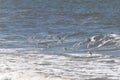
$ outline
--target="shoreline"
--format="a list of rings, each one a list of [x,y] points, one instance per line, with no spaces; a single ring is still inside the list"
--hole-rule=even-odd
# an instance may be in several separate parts
[[[0,80],[92,80],[90,79],[96,80],[100,80],[104,79],[109,80],[119,80],[120,78],[120,65],[119,67],[120,62],[120,58],[118,57],[114,57],[107,55],[98,54],[94,54],[91,56],[88,55],[90,54],[83,54],[85,53],[77,54],[60,55],[54,54],[44,54],[40,52],[41,53],[36,53],[36,51],[28,50],[21,51],[21,50],[17,52],[16,50],[9,53],[9,50],[7,51],[4,50],[3,53],[1,50],[0,55]]]

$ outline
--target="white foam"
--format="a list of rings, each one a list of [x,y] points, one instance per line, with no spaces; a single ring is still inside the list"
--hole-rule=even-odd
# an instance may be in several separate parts
[[[6,52],[7,53],[8,50],[8,52],[11,50],[15,54],[0,54],[0,80],[72,80],[77,80],[93,78],[106,78],[120,80],[120,57],[116,58],[109,56],[102,55],[98,54],[93,54],[93,56],[92,56],[85,54],[66,54],[64,57],[64,55],[46,54],[34,54],[34,50],[32,54],[32,52],[26,49],[26,51],[24,55],[24,48],[22,53],[22,48],[21,51],[18,51],[16,54],[16,50],[19,50],[19,49],[7,49]],[[5,50],[4,48],[3,52],[1,51],[0,53],[2,53],[6,51]],[[19,54],[17,53],[19,52]]]

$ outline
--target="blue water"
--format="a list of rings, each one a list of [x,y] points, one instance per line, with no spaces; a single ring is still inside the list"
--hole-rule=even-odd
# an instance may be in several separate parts
[[[87,39],[97,35],[102,35],[106,36],[106,35],[113,34],[118,35],[113,38],[113,36],[111,42],[112,43],[116,42],[115,44],[111,45],[105,46],[107,52],[111,54],[115,53],[119,53],[120,37],[120,15],[120,0],[0,0],[0,48],[41,48],[45,51],[66,52],[78,52],[83,51],[87,49],[92,48],[96,49],[96,47],[100,45],[97,44],[102,44],[105,40],[100,43],[100,41],[97,43],[96,41],[94,47],[88,47],[90,48],[85,47],[90,43],[83,44],[79,47],[74,47],[72,46],[76,43],[83,42]],[[116,47],[117,47],[117,50],[113,50],[113,52],[111,52],[112,50],[112,46]],[[64,41],[59,41],[59,39],[63,38],[65,37]],[[111,46],[110,48],[110,52],[108,46]],[[109,38],[111,38],[112,37],[107,36]],[[116,41],[117,36],[118,38]],[[102,48],[101,51],[103,50],[104,51]]]
[[[47,79],[56,79],[79,80],[120,80],[120,0],[0,0],[0,75],[0,80],[18,80],[23,79],[30,80],[40,80],[42,75]],[[93,53],[92,55],[89,53]]]

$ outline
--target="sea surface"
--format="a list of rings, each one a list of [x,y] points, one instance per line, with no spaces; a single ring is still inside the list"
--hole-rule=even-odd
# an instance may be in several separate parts
[[[48,80],[55,80],[51,78],[60,78],[60,80],[120,80],[120,0],[0,0],[0,80],[40,80],[39,75],[47,75]]]

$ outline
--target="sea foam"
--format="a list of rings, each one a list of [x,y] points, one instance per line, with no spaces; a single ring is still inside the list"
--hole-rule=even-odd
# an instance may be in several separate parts
[[[4,50],[0,50],[1,51],[0,58],[0,80],[42,80],[81,80],[99,78],[103,78],[115,80],[120,80],[120,58],[118,57],[114,57],[107,55],[97,54],[93,54],[93,56],[91,56],[88,54],[81,54],[77,53],[71,54],[73,53],[67,53],[63,55],[62,54],[58,54],[46,53],[38,51],[31,49],[31,52],[30,49],[22,49],[3,49]],[[14,54],[10,54],[12,52]],[[12,51],[9,53],[10,50]],[[5,52],[6,50],[6,54]],[[7,52],[8,50],[8,54]]]

